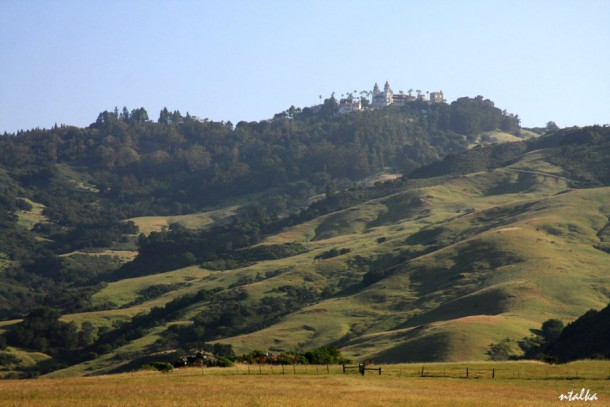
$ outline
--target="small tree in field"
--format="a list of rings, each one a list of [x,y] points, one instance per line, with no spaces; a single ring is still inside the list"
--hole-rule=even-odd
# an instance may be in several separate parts
[[[498,343],[494,343],[490,344],[489,350],[485,353],[489,356],[490,360],[496,361],[500,361],[507,360],[511,357],[510,339],[506,338]]]
[[[144,365],[140,368],[143,370],[150,370],[155,369],[163,373],[168,373],[173,370],[173,366],[170,364],[166,362],[152,362],[152,363],[145,365]]]

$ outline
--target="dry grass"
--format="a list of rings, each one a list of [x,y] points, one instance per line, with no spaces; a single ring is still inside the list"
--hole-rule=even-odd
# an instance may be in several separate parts
[[[100,406],[237,406],[383,406],[488,406],[491,402],[495,406],[543,406],[556,404],[560,394],[587,387],[599,397],[596,406],[610,405],[610,380],[589,381],[579,380],[474,380],[443,378],[409,378],[392,376],[324,374],[292,375],[218,375],[212,370],[188,369],[165,374],[154,372],[144,372],[91,378],[47,379],[0,382],[0,406],[60,406],[77,405],[81,407]]]
[[[238,208],[237,206],[231,206],[223,209],[185,215],[165,216],[152,216],[140,217],[129,219],[135,223],[138,227],[140,232],[147,235],[154,231],[156,232],[161,231],[163,227],[169,227],[172,223],[177,223],[189,229],[199,229],[224,219],[235,214]]]

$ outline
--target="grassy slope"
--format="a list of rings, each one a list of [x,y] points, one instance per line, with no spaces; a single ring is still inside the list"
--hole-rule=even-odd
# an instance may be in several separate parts
[[[474,141],[470,145],[471,148],[478,145],[485,146],[495,144],[519,141],[526,139],[538,137],[539,135],[530,131],[524,130],[522,128],[520,135],[515,135],[497,130],[495,131],[484,132],[476,136]]]
[[[412,240],[405,250],[418,245],[426,246],[428,236],[436,237],[437,250],[403,263],[393,275],[352,295],[322,302],[288,317],[268,329],[228,340],[241,348],[268,348],[272,342],[279,348],[299,345],[314,346],[338,339],[348,353],[355,356],[374,356],[386,361],[483,359],[490,342],[509,337],[516,339],[527,335],[544,320],[556,316],[568,322],[590,308],[599,308],[607,304],[610,286],[607,254],[592,247],[599,241],[597,234],[607,222],[609,188],[565,192],[566,182],[560,171],[542,160],[543,154],[532,154],[512,167],[485,174],[475,174],[457,179],[448,184],[396,196],[384,201],[397,204],[412,193],[425,197],[421,208],[406,219],[396,219],[398,213],[410,213],[405,206],[392,215],[392,208],[383,213],[390,221],[359,234],[355,228],[345,242],[355,249],[350,255],[375,255],[374,238],[380,235],[388,238],[386,250],[399,250],[403,242]],[[412,232],[426,225],[416,241]],[[373,204],[361,208],[365,219]],[[349,219],[356,218],[352,210],[343,215]],[[334,271],[346,265],[336,264]],[[464,208],[475,210],[464,214]]]
[[[42,214],[45,207],[43,204],[32,201],[26,198],[21,198],[25,201],[32,205],[32,209],[28,211],[22,210],[17,211],[18,219],[18,225],[30,231],[36,223],[47,222],[49,221],[47,217]]]
[[[521,339],[548,318],[559,318],[568,323],[588,309],[606,306],[610,295],[609,255],[592,247],[600,241],[598,234],[607,224],[610,211],[610,188],[570,190],[562,170],[545,161],[546,152],[529,153],[511,166],[493,171],[458,177],[442,185],[409,190],[315,219],[269,238],[264,243],[303,242],[311,251],[286,259],[262,262],[240,269],[214,272],[194,267],[110,284],[93,298],[97,304],[110,303],[123,306],[137,299],[139,291],[154,284],[184,283],[178,288],[152,300],[126,308],[64,316],[64,320],[91,320],[98,325],[108,325],[112,320],[123,319],[202,288],[227,287],[243,276],[257,276],[273,271],[278,274],[245,286],[253,300],[274,294],[273,289],[285,284],[311,287],[319,292],[330,286],[338,294],[289,315],[263,330],[226,339],[239,352],[255,349],[286,350],[336,343],[349,356],[356,358],[372,357],[384,362],[483,360],[489,345],[506,337]],[[397,265],[387,267],[392,273],[366,288],[360,284],[365,271],[356,265],[358,257],[370,260],[391,256]],[[332,248],[349,248],[352,252],[326,260],[314,260],[315,256]],[[131,347],[143,347],[159,334],[158,330]],[[205,309],[206,303],[192,306],[190,316]]]
[[[212,224],[235,214],[238,206],[232,206],[226,208],[210,211],[186,215],[170,216],[153,216],[132,218],[128,220],[132,220],[138,227],[140,232],[147,235],[154,231],[160,231],[164,227],[169,227],[172,223],[177,223],[189,229],[198,229]]]

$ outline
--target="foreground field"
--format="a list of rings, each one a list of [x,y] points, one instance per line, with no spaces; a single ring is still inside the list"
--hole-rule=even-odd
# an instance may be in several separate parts
[[[520,370],[524,376],[537,378],[504,379],[470,375],[470,379],[453,377],[421,377],[416,374],[422,365],[383,365],[381,377],[375,372],[369,372],[363,377],[358,374],[343,374],[340,366],[297,367],[263,367],[259,370],[258,366],[211,369],[182,369],[166,374],[151,371],[86,378],[48,379],[17,381],[0,381],[0,406],[58,406],[77,405],[81,407],[96,406],[281,406],[382,406],[389,405],[412,406],[515,406],[536,406],[557,405],[561,394],[578,393],[584,388],[597,398],[592,404],[597,406],[610,405],[610,381],[605,373],[610,373],[610,362],[582,362],[575,364],[558,366],[556,372],[565,377],[544,376],[545,366],[529,363],[495,364],[502,372]],[[462,371],[467,364],[425,364],[425,370],[439,372],[443,369]],[[470,364],[474,371],[483,372],[491,367],[492,363]],[[564,374],[579,374],[568,380]]]

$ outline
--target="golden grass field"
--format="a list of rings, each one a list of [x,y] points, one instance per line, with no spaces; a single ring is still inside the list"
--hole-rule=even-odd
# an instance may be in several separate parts
[[[578,362],[574,364],[551,366],[530,362],[478,363],[470,364],[474,371],[483,371],[494,365],[505,371],[520,369],[522,375],[532,377],[527,379],[445,377],[418,377],[422,365],[431,371],[443,369],[461,371],[467,364],[419,364],[382,365],[382,376],[370,371],[363,377],[356,373],[342,374],[341,366],[331,366],[327,373],[327,366],[285,366],[283,375],[281,366],[258,368],[242,365],[230,368],[192,368],[178,369],[166,374],[150,371],[83,378],[71,378],[0,381],[0,406],[181,406],[399,406],[546,406],[560,403],[559,396],[570,391],[580,392],[583,387],[598,396],[596,401],[586,403],[596,406],[610,405],[610,362]],[[582,378],[553,378],[552,374],[547,378],[544,371],[556,368],[558,373],[576,373]]]

